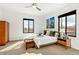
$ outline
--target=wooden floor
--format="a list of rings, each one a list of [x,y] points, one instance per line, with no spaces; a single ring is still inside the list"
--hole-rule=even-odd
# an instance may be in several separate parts
[[[59,45],[55,45],[55,44],[43,47],[39,49],[33,48],[27,49],[26,51],[24,41],[16,41],[14,42],[10,42],[6,45],[4,46],[0,46],[0,55],[79,55],[79,51],[74,49],[70,48],[66,50],[63,46]]]

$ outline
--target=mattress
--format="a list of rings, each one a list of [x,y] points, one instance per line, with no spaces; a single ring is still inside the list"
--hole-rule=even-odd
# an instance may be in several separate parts
[[[38,36],[34,38],[34,42],[35,42],[38,48],[40,48],[41,45],[43,45],[56,42],[57,40],[57,38],[52,36],[47,36],[43,35],[45,36]]]

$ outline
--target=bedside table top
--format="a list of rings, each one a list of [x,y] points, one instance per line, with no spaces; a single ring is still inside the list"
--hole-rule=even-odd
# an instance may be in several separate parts
[[[68,38],[69,39],[61,38],[57,38],[57,40],[61,40],[65,41],[66,40],[71,40]]]

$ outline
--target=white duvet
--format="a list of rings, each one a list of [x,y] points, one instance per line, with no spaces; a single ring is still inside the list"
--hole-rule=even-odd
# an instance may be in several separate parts
[[[40,46],[45,44],[52,43],[56,42],[57,40],[57,38],[56,37],[48,36],[38,36],[34,38],[34,42],[35,42],[38,48],[40,48]]]

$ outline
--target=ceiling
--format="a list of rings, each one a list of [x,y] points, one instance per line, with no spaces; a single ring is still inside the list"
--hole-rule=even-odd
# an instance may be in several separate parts
[[[67,5],[69,4],[67,3],[37,3],[37,6],[43,10],[39,11],[31,7],[29,8],[25,8],[25,6],[28,6],[32,4],[33,3],[0,3],[0,6],[6,9],[16,11],[22,13],[24,13],[32,15],[44,15],[50,12],[53,12],[60,9],[61,8]]]

